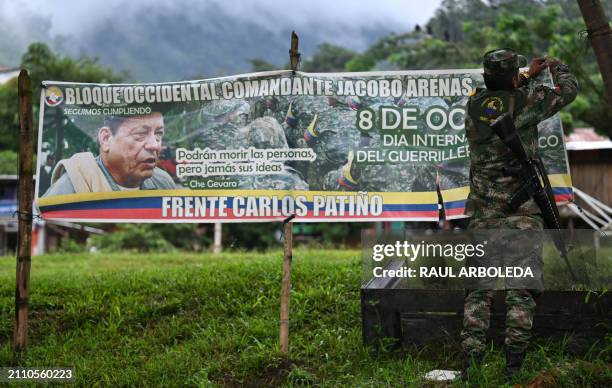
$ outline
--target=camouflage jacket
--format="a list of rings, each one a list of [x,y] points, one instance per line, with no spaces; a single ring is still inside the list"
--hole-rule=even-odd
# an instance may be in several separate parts
[[[529,156],[534,156],[538,151],[538,123],[553,115],[575,98],[578,90],[576,78],[570,73],[561,69],[553,76],[556,87],[552,88],[542,85],[535,86],[533,82],[529,82],[513,91],[490,91],[486,89],[478,88],[468,101],[465,122],[466,135],[470,146],[470,191],[465,212],[473,218],[499,218],[515,215],[539,213],[539,209],[533,200],[529,200],[513,213],[509,207],[510,197],[522,187],[521,178],[516,176],[503,176],[502,167],[518,167],[518,161],[512,152],[490,128],[489,124],[500,115],[511,110],[518,133]]]

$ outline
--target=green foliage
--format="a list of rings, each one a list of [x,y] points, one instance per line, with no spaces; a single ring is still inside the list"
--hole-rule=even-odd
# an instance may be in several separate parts
[[[198,224],[185,223],[183,224],[122,224],[114,230],[109,232],[105,235],[92,237],[89,244],[103,251],[114,252],[125,250],[144,252],[164,252],[173,251],[177,249],[185,251],[202,251],[207,250],[211,243],[211,239],[206,234],[206,230],[201,228]]]
[[[18,153],[11,150],[2,150],[0,153],[0,174],[5,174],[14,175],[18,174]],[[35,172],[36,160],[36,155],[34,155],[32,162],[33,171]]]
[[[153,228],[154,225],[144,224],[124,224],[117,230],[104,235],[93,236],[89,244],[102,251],[110,252],[125,251],[150,252],[167,252],[173,250],[173,246],[164,238],[160,231]]]
[[[463,23],[473,21],[477,22],[483,25],[491,24],[494,19],[498,8],[497,3],[509,3],[506,1],[496,2],[495,9],[489,4],[487,4],[480,0],[444,0],[436,11],[433,17],[428,21],[427,25],[432,31],[432,35],[435,39],[446,40],[454,42],[459,42],[464,39],[463,30]],[[503,8],[506,4],[501,4]]]
[[[0,153],[0,174],[17,174],[18,170],[18,154],[11,150],[2,150]]]
[[[320,223],[305,223],[293,224],[294,246],[300,246],[304,240],[307,245],[330,248],[337,247],[358,246],[361,229],[366,228],[366,223],[336,223],[322,222]],[[224,249],[256,250],[265,250],[282,247],[282,223],[229,223],[223,225]]]
[[[22,58],[21,67],[27,69],[30,73],[34,85],[39,85],[44,80],[67,81],[94,83],[116,83],[121,81],[124,76],[113,73],[110,69],[106,68],[99,64],[97,58],[83,57],[76,59],[53,53],[45,43],[31,43]]]
[[[66,81],[100,83],[114,83],[122,81],[125,75],[115,74],[109,69],[99,64],[97,58],[83,57],[76,59],[53,53],[45,43],[31,43],[22,58],[21,67],[28,70],[34,87],[33,94],[34,128],[38,128],[37,122],[38,118],[38,96],[40,96],[40,85],[43,80]],[[3,85],[0,85],[0,149],[17,151],[18,145],[17,83],[15,79]]]
[[[17,78],[13,78],[4,84],[0,85],[0,149],[5,150],[10,150],[16,152],[18,149],[18,134],[19,130],[18,111]]]
[[[68,238],[61,239],[61,245],[51,251],[50,253],[58,254],[75,253],[82,253],[86,251],[86,246]]]
[[[224,247],[231,249],[262,250],[280,246],[280,242],[276,239],[279,235],[283,227],[281,223],[229,223],[223,225],[224,243]]]
[[[314,375],[307,370],[299,367],[295,367],[287,374],[287,381],[291,384],[297,386],[310,386],[315,384],[316,380]]]
[[[612,113],[603,94],[603,81],[584,31],[586,27],[575,3],[562,0],[552,0],[544,2],[528,0],[510,0],[492,3],[485,3],[479,0],[445,0],[428,24],[432,30],[432,36],[426,36],[422,33],[414,33],[385,37],[367,51],[376,61],[389,60],[403,69],[420,69],[480,67],[483,53],[493,48],[509,47],[531,58],[547,55],[556,57],[567,64],[578,79],[580,90],[578,98],[565,110],[562,118],[565,126],[590,125],[603,134],[607,134],[612,117]]]
[[[361,230],[370,226],[366,223],[333,223],[326,222],[322,223],[311,223],[314,235],[321,235],[322,245],[329,248],[334,247],[340,247],[355,246],[359,244],[361,234]]]
[[[348,61],[345,65],[346,71],[352,72],[367,71],[372,70],[376,63],[374,58],[366,53],[364,54],[356,55]]]
[[[507,43],[513,43],[523,52],[532,57],[546,55],[557,57],[564,63],[570,66],[570,70],[575,74],[579,81],[580,93],[576,101],[569,106],[569,112],[572,116],[571,120],[564,120],[576,124],[585,123],[592,126],[601,133],[606,134],[609,124],[612,120],[612,113],[609,109],[603,93],[603,82],[592,51],[588,43],[580,33],[586,28],[582,19],[569,20],[563,17],[561,6],[553,5],[536,9],[522,27],[517,27],[513,41],[503,37],[511,35],[509,31],[516,26],[517,20],[516,15],[501,14],[497,20],[503,21],[502,26],[506,28],[495,32],[491,37],[495,45],[502,46]],[[517,33],[523,34],[526,38],[515,37]]]
[[[348,62],[357,54],[353,51],[336,45],[324,43],[318,46],[318,50],[312,57],[302,61],[300,70],[307,72],[333,72],[344,71]]]
[[[475,65],[470,65],[471,59],[465,51],[457,44],[436,39],[430,38],[426,38],[395,53],[391,54],[388,58],[391,62],[396,63],[401,69],[433,69],[450,68],[473,67]]]
[[[182,224],[149,224],[148,227],[160,233],[165,240],[177,249],[188,251],[203,251],[207,250],[212,242],[210,235],[207,228],[203,228],[204,225],[189,223],[184,223]]]
[[[251,64],[253,72],[260,72],[264,71],[277,70],[277,66],[259,58],[252,58],[254,59],[250,59],[247,61]]]

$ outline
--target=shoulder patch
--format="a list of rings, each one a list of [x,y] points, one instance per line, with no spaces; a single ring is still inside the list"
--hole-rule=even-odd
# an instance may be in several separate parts
[[[480,115],[479,120],[485,122],[490,123],[496,119],[500,115],[504,112],[504,100],[497,96],[492,96],[484,99],[480,105]]]

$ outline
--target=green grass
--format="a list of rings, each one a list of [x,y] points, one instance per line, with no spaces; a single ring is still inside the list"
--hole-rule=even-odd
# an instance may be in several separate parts
[[[455,343],[441,348],[409,349],[392,352],[376,351],[364,346],[361,338],[359,290],[361,269],[359,251],[317,251],[295,250],[293,263],[290,323],[290,355],[286,359],[278,352],[278,323],[282,252],[234,253],[215,256],[182,253],[161,255],[129,254],[97,254],[51,255],[34,257],[32,261],[28,366],[75,366],[78,385],[119,386],[266,386],[270,385],[375,386],[423,386],[422,374],[435,368],[459,369],[461,359]],[[538,378],[553,382],[551,386],[605,386],[612,382],[610,363],[611,346],[596,349],[578,358],[567,354],[561,344],[535,345],[528,355],[528,364],[517,381],[527,382]],[[15,257],[0,257],[0,366],[10,365],[12,356],[10,344],[14,322]],[[491,349],[475,383],[481,386],[503,386],[503,356],[500,349]]]

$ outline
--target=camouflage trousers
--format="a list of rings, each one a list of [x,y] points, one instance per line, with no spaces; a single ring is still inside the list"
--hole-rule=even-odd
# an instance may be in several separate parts
[[[511,216],[503,219],[489,220],[474,219],[470,222],[469,229],[514,229],[516,233],[504,233],[499,236],[514,236],[504,241],[500,242],[496,252],[503,253],[504,260],[521,264],[530,263],[535,267],[541,267],[541,235],[534,233],[520,233],[520,230],[537,231],[543,229],[543,222],[540,216],[526,216]],[[506,283],[506,318],[505,341],[506,348],[513,352],[522,352],[528,347],[531,336],[531,332],[536,304],[533,295],[541,291],[542,279],[538,278],[530,282],[524,283]],[[469,288],[466,293],[464,309],[463,329],[461,333],[463,352],[468,353],[478,353],[484,351],[486,344],[486,333],[489,328],[490,320],[490,310],[494,293],[488,286],[493,284],[484,282],[485,286],[477,285]],[[536,277],[541,276],[535,269]],[[530,246],[529,252],[525,247]]]
[[[506,305],[507,309],[506,318],[505,344],[508,350],[516,353],[524,351],[529,344],[535,308],[536,304],[530,290],[506,290]],[[490,309],[493,296],[493,290],[470,290],[465,298],[463,328],[461,333],[463,352],[468,353],[479,353],[485,350],[486,344],[486,333],[489,327],[490,319]]]

